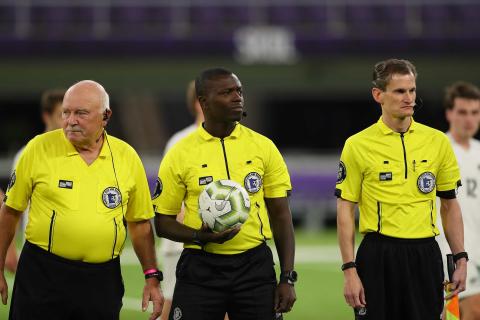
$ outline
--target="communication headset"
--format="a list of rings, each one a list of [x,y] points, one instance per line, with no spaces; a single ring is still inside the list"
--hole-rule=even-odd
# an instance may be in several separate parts
[[[103,114],[103,120],[106,121],[108,120],[108,115],[106,109]]]
[[[115,164],[114,163],[114,159],[111,147],[109,143],[108,136],[106,131],[104,128],[104,134],[105,140],[107,143],[111,157],[112,167],[117,187],[120,194],[120,203],[122,212],[123,222],[123,223],[126,228],[126,223],[124,210],[123,205],[123,196],[120,188],[119,183],[116,172]],[[106,110],[104,114],[103,120],[108,120],[108,116]],[[126,236],[125,238],[122,247],[120,248],[120,252],[122,251],[124,246],[126,242]],[[112,260],[114,256],[114,249],[112,252]]]

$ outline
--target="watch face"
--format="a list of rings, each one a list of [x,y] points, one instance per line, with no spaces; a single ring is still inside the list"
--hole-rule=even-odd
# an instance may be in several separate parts
[[[289,277],[292,282],[296,282],[298,278],[298,275],[296,271],[291,271],[289,275]]]

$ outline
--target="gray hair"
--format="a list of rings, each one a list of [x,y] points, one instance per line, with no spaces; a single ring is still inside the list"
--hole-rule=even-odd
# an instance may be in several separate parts
[[[69,88],[65,94],[66,95],[73,88],[79,85],[88,85],[96,87],[100,92],[101,96],[101,111],[102,113],[106,111],[106,110],[110,110],[110,103],[109,96],[104,87],[99,83],[95,81],[91,80],[82,80],[75,83]]]

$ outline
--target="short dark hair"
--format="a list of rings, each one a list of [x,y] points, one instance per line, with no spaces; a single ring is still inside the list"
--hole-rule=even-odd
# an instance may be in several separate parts
[[[41,100],[41,111],[42,113],[46,113],[50,115],[55,111],[55,108],[58,104],[62,104],[63,100],[66,90],[64,89],[53,89],[45,91],[42,95]]]
[[[205,96],[207,89],[207,82],[212,80],[216,80],[216,79],[225,77],[230,76],[234,73],[224,68],[218,67],[215,68],[212,68],[202,71],[195,81],[195,88],[197,97],[204,96]]]
[[[192,116],[196,116],[195,103],[197,99],[196,91],[195,86],[195,80],[191,80],[193,81],[190,81],[187,87],[186,94],[187,107]]]
[[[444,105],[445,109],[450,110],[454,108],[454,102],[455,98],[461,98],[475,100],[480,100],[480,89],[471,83],[462,81],[458,81],[445,88]]]
[[[413,74],[416,79],[417,73],[415,66],[411,62],[407,60],[397,59],[389,59],[387,60],[381,61],[375,64],[373,72],[373,79],[372,83],[374,87],[384,91],[388,84],[394,74],[400,74],[402,75]]]

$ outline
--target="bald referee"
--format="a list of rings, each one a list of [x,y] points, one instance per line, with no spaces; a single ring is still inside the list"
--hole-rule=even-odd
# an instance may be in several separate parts
[[[291,215],[287,197],[291,189],[289,174],[282,156],[271,140],[240,124],[243,111],[243,87],[237,76],[227,69],[214,68],[203,71],[196,79],[195,87],[204,114],[205,120],[201,126],[170,149],[160,164],[157,186],[153,201],[156,213],[156,228],[159,235],[175,241],[184,242],[185,246],[177,266],[177,278],[169,320],[223,320],[226,312],[231,320],[273,320],[276,313],[290,311],[296,299],[294,285],[297,277],[294,268],[294,235]],[[242,185],[248,193],[252,204],[248,219],[241,227],[216,233],[204,229],[198,214],[198,196],[209,182],[223,179],[232,180]],[[266,242],[273,235],[279,256],[281,273],[277,284],[273,263],[273,255]],[[181,208],[183,201],[185,208],[184,225],[174,220]]]
[[[154,310],[150,319],[155,319],[160,315],[163,299],[160,289],[161,272],[157,268],[152,228],[149,219],[153,217],[152,205],[144,169],[138,155],[128,144],[107,134],[104,128],[112,114],[107,93],[101,85],[93,81],[82,81],[75,84],[66,91],[62,107],[63,128],[37,136],[27,144],[12,175],[0,213],[0,288],[3,304],[6,304],[8,290],[3,273],[6,250],[13,237],[18,220],[30,201],[29,221],[26,230],[26,241],[21,253],[14,285],[9,320],[44,319],[118,319],[124,292],[119,257],[125,243],[128,229],[136,253],[144,271],[146,280],[143,292],[143,309],[153,300]]]
[[[416,101],[416,69],[412,63],[406,60],[390,59],[376,63],[373,72],[372,98],[381,106],[382,115],[375,124],[347,139],[340,160],[336,187],[338,236],[343,262],[342,268],[345,282],[344,291],[346,302],[355,309],[356,319],[380,320],[439,320],[443,305],[443,283],[444,278],[441,253],[435,238],[439,233],[436,223],[436,196],[440,197],[444,229],[451,249],[455,256],[457,269],[454,274],[453,280],[457,293],[465,289],[467,255],[464,251],[462,215],[456,196],[456,190],[460,182],[460,172],[448,138],[442,132],[413,121],[414,108]],[[356,256],[354,254],[355,210],[357,203],[360,211],[360,231],[364,236]]]

